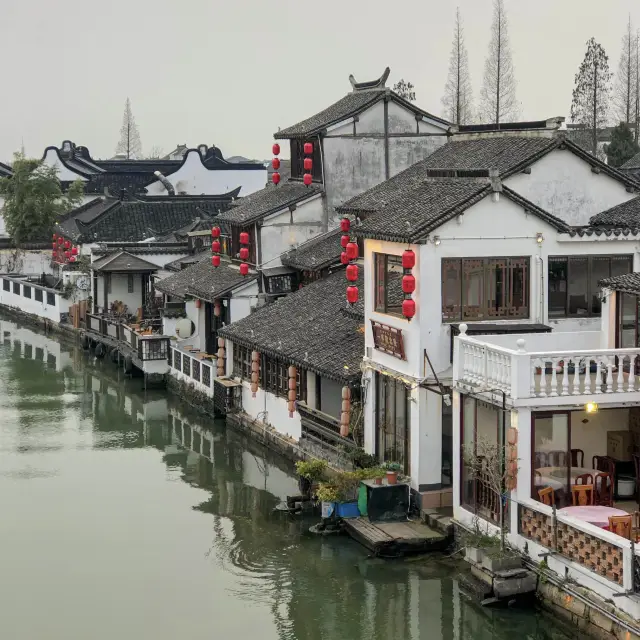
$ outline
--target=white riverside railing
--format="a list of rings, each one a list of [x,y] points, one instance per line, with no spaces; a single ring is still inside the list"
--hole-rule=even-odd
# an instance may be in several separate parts
[[[518,350],[496,346],[481,340],[469,337],[462,333],[456,339],[456,354],[454,360],[454,381],[473,387],[478,391],[504,392],[513,399],[559,397],[601,394],[616,394],[640,391],[640,349],[580,350],[527,352],[525,338],[517,340]],[[538,344],[545,336],[537,336]]]
[[[217,375],[217,360],[202,359],[190,354],[175,347],[171,347],[168,362],[170,369],[170,374],[176,378],[189,384],[193,384],[194,388],[210,397],[213,397],[214,387],[214,380]]]

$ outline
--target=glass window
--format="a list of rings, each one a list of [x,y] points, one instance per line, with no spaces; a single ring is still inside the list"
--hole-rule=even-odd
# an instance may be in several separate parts
[[[589,266],[587,257],[572,257],[569,261],[568,295],[569,307],[569,315],[574,316],[587,316],[589,313],[588,296],[588,276]]]
[[[14,282],[13,285],[13,293],[17,295],[20,295],[20,283],[16,282]]]
[[[453,391],[448,387],[445,391],[449,396],[450,400],[447,404],[443,398],[441,402],[442,416],[442,463],[441,478],[442,488],[448,488],[452,486],[453,468],[452,445],[452,438],[453,422],[451,396]]]
[[[376,373],[376,452],[380,461],[396,462],[403,466],[405,474],[410,475],[410,392],[401,381]]]
[[[128,292],[129,293],[134,293],[134,278],[133,274],[128,274],[127,278]]]
[[[461,497],[461,501],[463,505],[475,505],[475,485],[473,473],[467,462],[469,455],[475,454],[476,428],[476,404],[474,399],[468,396],[462,396],[462,439],[461,462],[462,474]]]
[[[461,261],[458,259],[444,259],[442,262],[442,315],[444,320],[459,320],[461,316]]]
[[[32,296],[32,291],[30,286],[24,285],[23,286],[23,296],[26,298],[31,298]]]
[[[6,291],[10,291],[10,281],[5,279],[3,279],[3,290]]]
[[[532,486],[532,498],[539,500],[538,491],[548,487],[553,487],[556,506],[564,506],[570,503],[569,472],[571,461],[569,450],[569,413],[541,413],[533,415],[533,441],[532,464],[533,473]]]
[[[618,341],[617,348],[636,348],[638,345],[638,304],[640,300],[637,295],[617,292],[619,320],[618,335]]]
[[[597,256],[592,259],[590,278],[590,287],[591,309],[592,315],[600,315],[602,304],[600,298],[600,289],[598,285],[599,281],[609,277],[611,269],[611,259],[608,257]]]
[[[402,277],[403,273],[402,260],[400,256],[380,254],[374,254],[375,266],[375,311],[382,313],[397,315],[402,315],[402,303],[404,296],[402,289]]]
[[[550,257],[548,265],[548,309],[549,317],[564,317],[567,313],[567,295],[568,259],[565,257]]]

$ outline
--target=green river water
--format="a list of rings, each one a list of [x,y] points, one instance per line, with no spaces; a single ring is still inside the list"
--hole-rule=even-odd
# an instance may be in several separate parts
[[[567,638],[554,620],[533,611],[489,611],[472,604],[459,589],[457,564],[439,556],[394,562],[369,559],[366,550],[347,538],[319,539],[306,533],[312,521],[273,512],[276,503],[297,489],[290,465],[220,423],[192,413],[159,391],[145,392],[139,379],[125,379],[108,360],[97,361],[79,349],[0,317],[0,637],[10,640],[163,640],[167,639],[424,640],[558,640]]]

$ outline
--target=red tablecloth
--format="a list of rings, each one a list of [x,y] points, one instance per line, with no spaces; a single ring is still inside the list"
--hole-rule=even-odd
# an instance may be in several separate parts
[[[566,515],[588,522],[593,525],[602,528],[608,528],[609,524],[609,516],[623,516],[630,515],[625,511],[614,508],[602,506],[570,506],[558,510],[558,513]]]

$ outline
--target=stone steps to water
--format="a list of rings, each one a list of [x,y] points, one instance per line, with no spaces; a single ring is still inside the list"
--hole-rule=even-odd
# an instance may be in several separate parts
[[[426,508],[421,510],[421,518],[423,522],[432,528],[438,531],[448,537],[452,537],[454,533],[453,516],[453,507],[441,507],[439,508]]]

